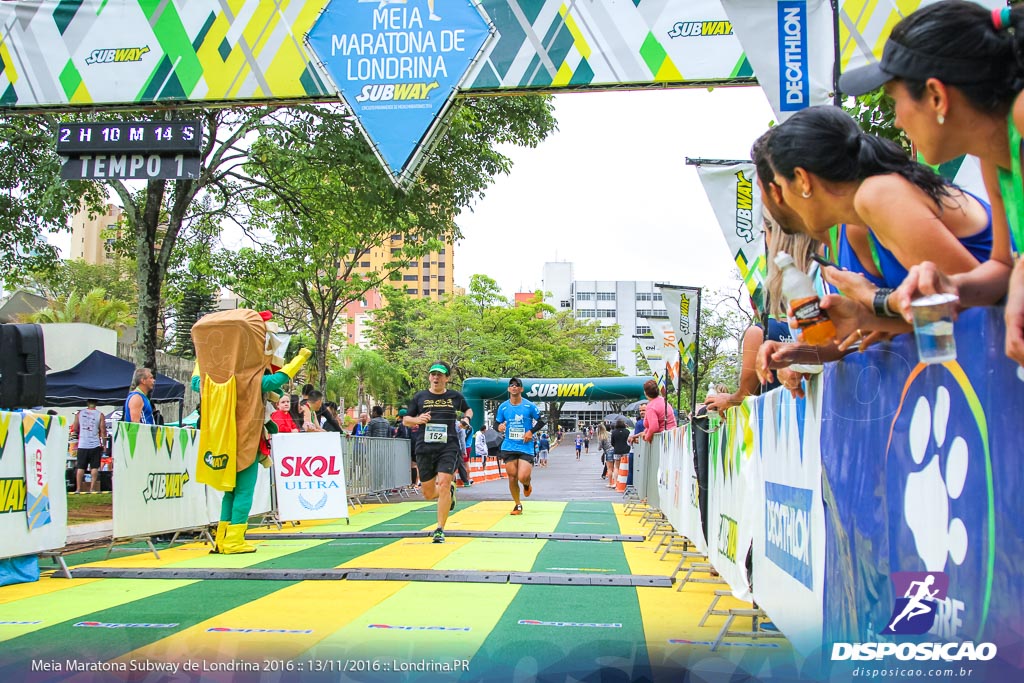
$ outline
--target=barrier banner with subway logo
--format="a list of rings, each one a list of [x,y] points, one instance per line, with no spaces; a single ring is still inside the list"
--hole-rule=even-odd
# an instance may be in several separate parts
[[[805,107],[832,103],[835,59],[833,13],[830,0],[722,0],[723,6],[733,24],[735,32],[774,111],[780,122]]]
[[[0,558],[16,557],[64,547],[66,539],[67,500],[62,476],[57,478],[55,490],[54,473],[64,474],[68,443],[69,426],[65,417],[31,413],[0,411]]]
[[[210,521],[207,502],[206,486],[197,481],[196,472],[200,433],[192,429],[123,422],[116,423],[113,441],[113,534],[115,538],[149,535],[204,526]]]
[[[753,538],[754,505],[759,504],[756,482],[752,478],[758,474],[754,457],[753,433],[750,422],[753,398],[749,396],[742,404],[726,411],[722,417],[726,423],[723,428],[712,432],[709,437],[708,559],[728,584],[735,597],[748,601],[751,597],[746,560]]]
[[[1003,354],[1002,309],[968,309],[955,323],[958,359],[939,365],[920,365],[912,335],[901,335],[891,344],[877,346],[827,367],[821,442],[842,446],[822,452],[828,527],[825,642],[876,642],[887,638],[879,635],[894,619],[894,605],[907,594],[893,585],[898,572],[914,572],[948,580],[948,587],[933,606],[927,641],[993,642],[999,647],[998,660],[1022,669],[1024,582],[1021,571],[1024,543],[1020,520],[1024,519],[1024,470],[1021,466],[1020,418],[1024,399],[1024,372]]]
[[[348,518],[345,471],[342,453],[340,435],[336,433],[323,432],[319,433],[275,434],[271,441],[275,472],[275,487],[280,520],[291,521],[343,518]]]
[[[821,643],[824,596],[825,552],[825,525],[821,491],[821,424],[822,382],[820,376],[813,376],[806,384],[806,399],[793,398],[784,388],[769,392],[754,401],[752,421],[755,456],[751,464],[759,473],[751,479],[763,489],[753,496],[759,503],[753,506],[753,596],[797,651],[806,655],[816,650]]]
[[[751,161],[723,164],[702,163],[696,168],[701,182],[749,294],[759,309],[763,306],[765,298],[765,284],[767,272],[760,191],[757,185],[755,167]]]

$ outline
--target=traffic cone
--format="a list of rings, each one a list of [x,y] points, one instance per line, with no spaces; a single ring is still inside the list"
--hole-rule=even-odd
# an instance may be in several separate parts
[[[616,491],[620,492],[624,492],[627,486],[628,474],[628,455],[623,455],[620,460],[619,463],[618,473],[616,485]]]

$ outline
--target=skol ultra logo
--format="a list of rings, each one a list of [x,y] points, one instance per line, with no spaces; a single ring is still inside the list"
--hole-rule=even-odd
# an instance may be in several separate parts
[[[668,32],[669,37],[674,38],[720,36],[733,35],[733,28],[731,22],[719,20],[717,21],[693,21],[677,22]]]
[[[754,242],[755,237],[753,226],[753,185],[751,180],[746,177],[743,171],[738,171],[735,175],[737,180],[736,189],[736,222],[735,227],[736,235],[742,238],[748,243]]]
[[[93,50],[91,54],[85,60],[86,64],[90,65],[101,64],[137,62],[142,61],[143,56],[151,51],[147,45],[142,47],[122,48],[110,48]]]
[[[920,635],[929,631],[934,624],[939,601],[946,599],[949,583],[949,577],[944,572],[894,572],[891,577],[897,597],[888,625],[879,633],[884,634]]]

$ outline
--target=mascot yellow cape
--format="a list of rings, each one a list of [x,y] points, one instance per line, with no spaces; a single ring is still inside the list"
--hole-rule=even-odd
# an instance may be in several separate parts
[[[254,552],[255,548],[245,542],[245,533],[257,478],[256,460],[269,464],[268,410],[265,405],[264,393],[279,391],[292,380],[311,354],[305,348],[285,366],[281,357],[288,342],[276,335],[276,325],[269,323],[270,313],[239,309],[209,314],[197,321],[191,331],[197,359],[192,379],[192,389],[201,393],[203,406],[196,480],[224,492],[213,552],[228,554]]]

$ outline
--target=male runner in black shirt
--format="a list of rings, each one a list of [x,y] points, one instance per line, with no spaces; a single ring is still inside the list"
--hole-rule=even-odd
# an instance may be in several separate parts
[[[431,366],[429,372],[430,388],[417,393],[410,401],[407,414],[402,418],[404,424],[409,427],[419,426],[414,435],[416,460],[424,498],[428,500],[438,499],[437,510],[438,526],[433,535],[433,543],[444,543],[444,528],[449,512],[455,508],[455,486],[452,480],[457,460],[461,456],[455,423],[461,411],[466,418],[472,418],[472,411],[461,393],[447,389],[450,371],[448,364],[439,361]]]

